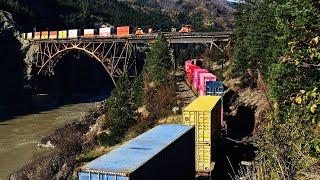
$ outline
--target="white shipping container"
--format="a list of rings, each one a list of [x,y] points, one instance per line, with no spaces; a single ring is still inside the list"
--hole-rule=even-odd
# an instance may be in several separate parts
[[[94,29],[84,29],[84,37],[90,37],[94,36]]]
[[[28,33],[27,34],[27,39],[32,39],[32,32]]]
[[[70,29],[72,30],[68,30],[68,38],[77,38],[78,36],[78,30],[76,29]]]
[[[100,28],[99,31],[99,35],[102,36],[111,36],[111,28],[109,27],[105,28]]]

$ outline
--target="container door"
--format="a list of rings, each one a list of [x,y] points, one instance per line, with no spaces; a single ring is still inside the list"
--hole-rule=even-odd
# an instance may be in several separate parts
[[[184,112],[183,115],[183,124],[188,125],[195,125],[195,136],[196,142],[198,142],[205,143],[203,142],[210,143],[211,141],[211,112]]]
[[[210,143],[196,143],[196,153],[195,151],[196,156],[195,161],[196,159],[196,171],[198,172],[202,172],[209,173],[211,170],[212,169],[211,164],[211,147]]]
[[[199,143],[210,143],[211,141],[211,120],[210,115],[212,113],[204,112],[198,112],[196,116],[196,142]]]

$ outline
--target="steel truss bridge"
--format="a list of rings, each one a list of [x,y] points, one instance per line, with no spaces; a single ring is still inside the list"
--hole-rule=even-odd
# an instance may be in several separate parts
[[[131,77],[137,77],[136,56],[136,52],[137,46],[145,44],[150,44],[154,43],[159,34],[147,34],[139,36],[133,35],[122,37],[113,36],[105,38],[101,38],[97,37],[93,38],[58,39],[50,40],[51,39],[41,40],[31,40],[29,44],[36,46],[38,50],[34,62],[32,62],[37,68],[37,74],[44,73],[48,75],[53,75],[55,66],[63,56],[72,51],[76,50],[85,53],[97,61],[100,62],[115,84],[117,78],[126,73]],[[170,46],[173,46],[177,44],[205,44],[210,46],[210,49],[215,47],[222,51],[224,49],[217,45],[220,43],[228,44],[232,32],[198,33],[189,33],[185,34],[179,33],[163,33]]]

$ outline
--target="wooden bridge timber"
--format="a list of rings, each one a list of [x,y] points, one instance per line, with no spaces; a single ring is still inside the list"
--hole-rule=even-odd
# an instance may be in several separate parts
[[[30,40],[29,43],[36,46],[38,49],[34,64],[38,68],[38,74],[43,73],[50,75],[54,75],[54,68],[61,58],[63,56],[71,51],[76,50],[87,54],[95,60],[99,61],[116,85],[116,78],[117,78],[126,73],[131,77],[137,77],[136,56],[136,47],[142,44],[150,44],[154,43],[159,34],[152,33],[138,36],[132,35],[121,37],[117,36],[88,38],[58,39],[48,39]],[[210,45],[210,49],[215,47],[222,51],[224,50],[216,44],[222,42],[229,43],[232,32],[223,32],[203,33],[199,32],[189,33],[162,33],[170,45],[181,44],[203,44]]]

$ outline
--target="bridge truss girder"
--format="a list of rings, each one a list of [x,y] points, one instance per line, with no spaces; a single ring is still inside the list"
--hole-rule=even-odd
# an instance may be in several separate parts
[[[38,69],[39,67],[38,74],[43,73],[50,75],[54,75],[54,68],[61,58],[69,52],[74,50],[78,51],[83,52],[99,62],[110,76],[114,84],[116,85],[116,79],[124,74],[128,74],[129,77],[137,77],[136,56],[135,58],[136,45],[128,41],[121,41],[101,42],[79,41],[39,41],[33,43],[36,43],[39,49],[36,56],[36,59],[34,63]]]

